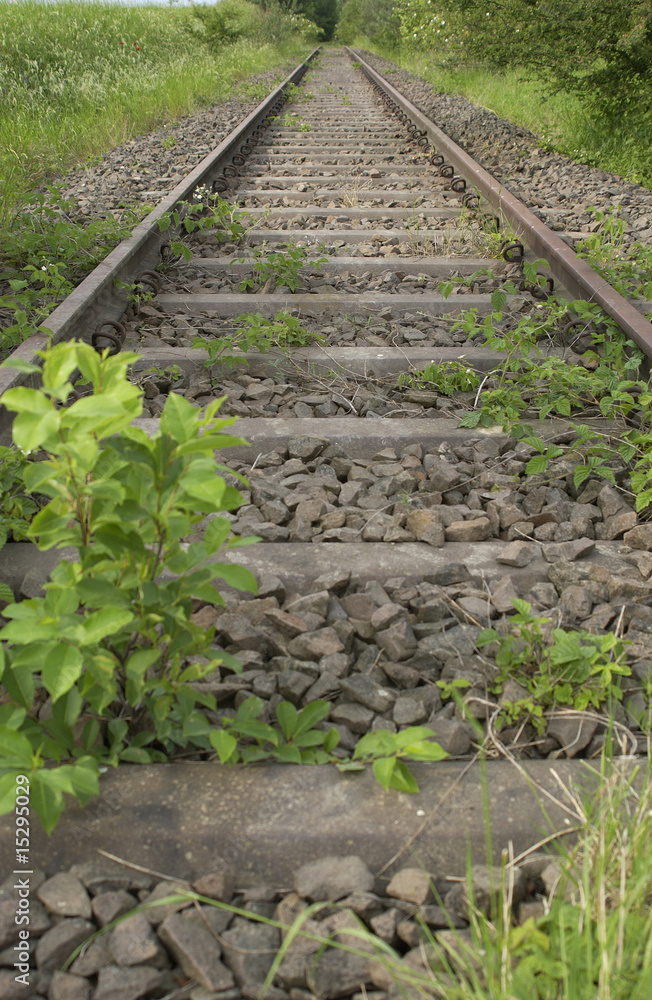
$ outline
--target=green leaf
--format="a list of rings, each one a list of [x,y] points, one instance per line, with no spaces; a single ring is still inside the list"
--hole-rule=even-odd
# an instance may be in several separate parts
[[[439,761],[449,756],[447,752],[437,743],[429,740],[423,740],[407,745],[403,750],[402,755],[414,760],[421,761]]]
[[[112,607],[105,607],[87,616],[77,630],[79,641],[82,646],[97,644],[103,639],[118,632],[135,618],[133,614],[128,608]]]
[[[297,729],[299,714],[293,703],[286,701],[282,701],[276,708],[276,715],[280,726],[286,740],[290,740],[296,733]]]
[[[8,410],[20,413],[26,412],[35,414],[39,413],[43,414],[48,412],[57,414],[52,404],[40,390],[23,387],[17,387],[4,392],[2,399],[3,403]]]
[[[526,475],[534,475],[541,474],[546,471],[549,463],[549,457],[546,455],[534,455],[528,462],[525,469]]]
[[[16,779],[17,775],[22,773],[22,769],[17,769],[7,773],[3,773],[0,777],[0,816],[14,811],[16,807]],[[0,766],[5,767],[0,759]]]
[[[340,735],[337,729],[333,727],[327,733],[323,742],[323,749],[328,753],[332,752],[339,743]]]
[[[256,718],[262,713],[264,706],[263,700],[255,695],[245,699],[239,707],[237,712],[236,719],[238,722]]]
[[[184,397],[172,392],[168,396],[160,420],[160,429],[162,433],[170,435],[174,442],[182,444],[196,437],[198,432],[197,426],[198,410]]]
[[[15,598],[13,591],[9,585],[4,583],[0,583],[0,601],[9,603],[13,603]],[[2,673],[0,669],[0,677]],[[0,544],[0,548],[3,546]]]
[[[212,729],[209,733],[209,739],[212,745],[217,752],[221,763],[225,764],[236,754],[237,741],[232,735],[223,730]]]
[[[32,670],[27,664],[23,666],[13,667],[4,671],[2,683],[7,694],[19,705],[27,710],[31,710],[33,704],[35,691]]]
[[[60,643],[52,650],[43,664],[41,673],[44,686],[51,696],[53,704],[71,689],[81,674],[83,667],[83,657],[80,649]]]
[[[31,744],[25,735],[14,731],[3,725],[0,729],[0,767],[20,767],[28,769],[32,768],[33,753]]]
[[[59,414],[51,408],[47,413],[40,410],[33,412],[21,412],[14,420],[12,428],[12,436],[15,444],[26,453],[34,451],[48,442],[56,435],[59,424]],[[3,403],[8,394],[6,392],[3,396]]]
[[[156,649],[140,649],[133,653],[126,662],[125,671],[126,676],[131,679],[142,679],[147,670],[151,666],[159,659],[160,651]]]
[[[211,520],[204,534],[204,544],[209,555],[214,554],[222,546],[229,536],[231,529],[230,522],[225,518],[218,517]]]
[[[52,771],[39,770],[33,773],[31,778],[30,797],[31,805],[37,813],[47,834],[52,832],[64,808],[63,795],[61,789],[56,787],[48,777],[56,774],[56,770]]]
[[[414,777],[408,768],[402,761],[396,760],[395,765],[390,778],[390,787],[399,791],[411,794],[417,794],[419,791],[419,787]]]
[[[399,762],[394,758],[383,757],[385,758],[379,758],[373,762],[373,772],[377,781],[387,790],[392,786],[392,779],[395,768]]]
[[[97,760],[89,755],[85,755],[71,765],[65,765],[59,769],[69,777],[72,791],[82,806],[99,793],[99,770]]]
[[[233,720],[231,724],[232,730],[242,736],[248,736],[256,740],[269,742],[278,747],[279,741],[279,733],[271,725],[254,720],[245,720],[243,721]]]
[[[331,707],[331,703],[323,700],[315,700],[306,706],[299,712],[298,719],[298,724],[296,728],[295,734],[300,735],[313,728],[316,723],[325,719],[328,715]]]
[[[14,356],[10,356],[0,364],[0,367],[10,367],[26,374],[40,373],[40,366],[31,363],[22,358]]]
[[[354,759],[362,757],[378,757],[393,753],[396,747],[393,733],[388,730],[377,730],[368,733],[361,737],[356,746],[353,755]]]
[[[325,735],[323,731],[311,729],[299,735],[295,735],[292,742],[295,745],[302,748],[313,747],[322,747],[324,742]]]
[[[301,764],[302,762],[301,752],[296,746],[288,745],[281,745],[272,752],[272,757],[282,763]]]
[[[393,741],[396,748],[401,749],[422,740],[425,740],[433,736],[433,729],[423,726],[411,726],[393,735]]]

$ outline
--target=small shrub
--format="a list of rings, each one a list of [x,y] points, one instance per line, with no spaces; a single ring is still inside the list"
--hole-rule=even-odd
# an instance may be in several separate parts
[[[222,661],[231,659],[211,646],[214,632],[197,626],[191,618],[193,600],[223,604],[216,581],[253,592],[256,580],[245,568],[213,560],[218,551],[251,541],[230,538],[230,523],[218,514],[238,506],[242,496],[219,475],[213,451],[242,441],[223,432],[234,420],[217,420],[220,398],[202,412],[178,395],[170,393],[155,435],[128,425],[142,412],[141,390],[126,379],[126,369],[138,356],[127,352],[101,357],[86,344],[62,343],[43,353],[42,389],[17,388],[6,391],[3,402],[15,415],[13,440],[22,453],[45,452],[45,459],[29,463],[23,473],[27,489],[50,497],[50,502],[35,517],[27,534],[42,549],[74,545],[78,560],[57,565],[46,588],[46,595],[7,606],[2,613],[9,620],[0,633],[0,672],[6,697],[0,708],[0,810],[10,808],[16,774],[29,774],[34,808],[48,831],[54,827],[69,792],[83,804],[97,791],[98,763],[160,761],[186,745],[210,750],[210,724],[197,705],[215,709],[214,698],[192,687]],[[93,392],[70,403],[73,375],[78,369]],[[201,542],[182,543],[204,516],[213,515]],[[23,371],[38,371],[33,365],[19,364]]]

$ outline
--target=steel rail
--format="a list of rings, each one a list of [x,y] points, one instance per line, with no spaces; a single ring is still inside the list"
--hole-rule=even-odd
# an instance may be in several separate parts
[[[189,201],[198,187],[212,183],[240,146],[282,99],[287,85],[299,83],[320,49],[320,45],[278,86],[213,150],[135,227],[130,236],[113,249],[107,256],[56,308],[42,325],[51,333],[34,333],[12,352],[13,357],[35,364],[41,363],[36,352],[45,349],[48,344],[76,338],[89,341],[94,328],[100,323],[119,320],[127,305],[126,293],[117,291],[116,281],[131,284],[143,270],[154,269],[161,259],[161,246],[169,240],[169,232],[160,232],[159,221],[181,203]],[[34,383],[34,378],[11,368],[0,368],[0,394],[14,386]],[[0,406],[0,429],[6,411]]]
[[[426,134],[437,151],[447,157],[450,162],[494,209],[503,216],[536,254],[546,260],[553,277],[578,299],[584,299],[598,303],[607,314],[612,317],[623,331],[648,357],[652,359],[652,324],[585,261],[577,256],[571,248],[539,219],[516,197],[447,135],[379,73],[370,66],[359,53],[346,46],[345,50],[352,60],[359,64],[368,79],[386,93],[405,114]]]

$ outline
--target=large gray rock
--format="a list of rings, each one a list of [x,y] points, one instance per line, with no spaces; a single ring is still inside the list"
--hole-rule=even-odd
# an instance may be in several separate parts
[[[85,978],[72,974],[56,971],[52,975],[48,991],[48,1000],[88,1000],[91,990],[91,984]]]
[[[432,896],[432,876],[420,869],[407,867],[402,869],[393,876],[386,888],[386,895],[419,905],[426,903]]]
[[[185,919],[183,915],[174,913],[168,916],[158,930],[159,938],[179,964],[186,975],[207,989],[216,991],[228,989],[235,984],[232,973],[221,961],[221,949],[214,935],[205,925]]]
[[[327,949],[316,964],[312,963],[309,968],[308,975],[308,986],[316,997],[332,1000],[350,995],[355,992],[361,992],[362,988],[371,983],[370,972],[370,959],[338,950]]]
[[[35,956],[36,966],[40,969],[46,971],[58,968],[68,959],[74,950],[96,931],[95,924],[81,917],[73,918],[65,918],[58,924],[50,929],[40,938],[36,947]]]
[[[146,966],[140,966],[133,968],[124,968],[112,965],[101,969],[99,973],[97,987],[93,995],[93,1000],[137,1000],[156,992],[156,988],[164,981],[165,974],[156,969]]]
[[[280,932],[278,928],[236,917],[230,928],[222,934],[224,960],[231,970],[239,987],[263,984],[281,943]]]
[[[49,912],[62,916],[73,917],[78,916],[90,920],[92,913],[89,895],[79,879],[67,872],[59,872],[43,883],[37,890],[36,895]]]
[[[138,913],[120,922],[113,930],[110,935],[109,946],[115,964],[121,966],[132,966],[144,964],[148,964],[156,968],[166,968],[169,964],[168,958],[153,931],[150,924],[143,913]]]
[[[294,888],[298,895],[312,901],[329,900],[333,901],[344,898],[354,892],[370,892],[374,885],[374,878],[364,862],[360,857],[354,855],[345,857],[330,856],[304,865],[294,874]]]
[[[99,926],[103,927],[121,915],[136,907],[138,903],[136,897],[124,890],[101,893],[94,897],[91,904],[93,915]]]
[[[375,712],[382,713],[390,709],[394,702],[395,698],[394,694],[375,683],[372,679],[361,674],[353,674],[347,678],[343,678],[339,681],[343,694],[352,700],[361,704]]]

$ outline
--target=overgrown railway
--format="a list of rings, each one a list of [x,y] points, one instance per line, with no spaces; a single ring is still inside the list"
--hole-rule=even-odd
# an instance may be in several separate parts
[[[144,392],[144,412],[135,424],[153,434],[171,390],[200,407],[225,396],[219,415],[239,417],[235,431],[249,442],[224,451],[221,459],[246,480],[241,505],[227,515],[235,536],[259,536],[261,543],[218,556],[253,570],[259,581],[257,596],[244,600],[232,590],[224,608],[199,601],[194,622],[215,630],[216,643],[243,664],[242,674],[223,664],[200,688],[217,700],[208,718],[231,717],[248,696],[260,698],[260,718],[268,723],[283,700],[299,708],[322,699],[332,704],[322,726],[337,728],[340,749],[351,752],[362,734],[427,725],[450,756],[468,762],[477,750],[479,734],[452,696],[458,690],[494,754],[533,760],[600,755],[610,726],[604,707],[614,691],[601,673],[579,675],[602,656],[585,636],[611,633],[632,643],[620,657],[623,698],[612,704],[616,753],[644,754],[649,730],[649,634],[652,629],[652,526],[639,522],[622,436],[642,423],[610,422],[593,377],[613,364],[613,379],[632,377],[626,352],[611,348],[608,321],[592,307],[596,302],[644,355],[652,357],[652,325],[572,251],[568,240],[549,230],[354,53],[329,49],[312,68],[304,90],[302,66],[190,175],[49,319],[55,339],[80,338],[142,355],[131,373]],[[507,643],[515,599],[575,641],[577,679],[548,663],[546,682],[536,685],[537,664],[525,663],[510,678],[495,660],[501,635]],[[8,545],[6,579],[27,597],[35,583],[18,545]],[[45,342],[34,337],[15,353],[28,360]],[[586,303],[551,306],[552,289]],[[26,377],[2,369],[3,391]],[[202,541],[209,521],[199,526],[191,540]],[[481,632],[496,627],[493,644]],[[519,368],[521,349],[530,365]]]

